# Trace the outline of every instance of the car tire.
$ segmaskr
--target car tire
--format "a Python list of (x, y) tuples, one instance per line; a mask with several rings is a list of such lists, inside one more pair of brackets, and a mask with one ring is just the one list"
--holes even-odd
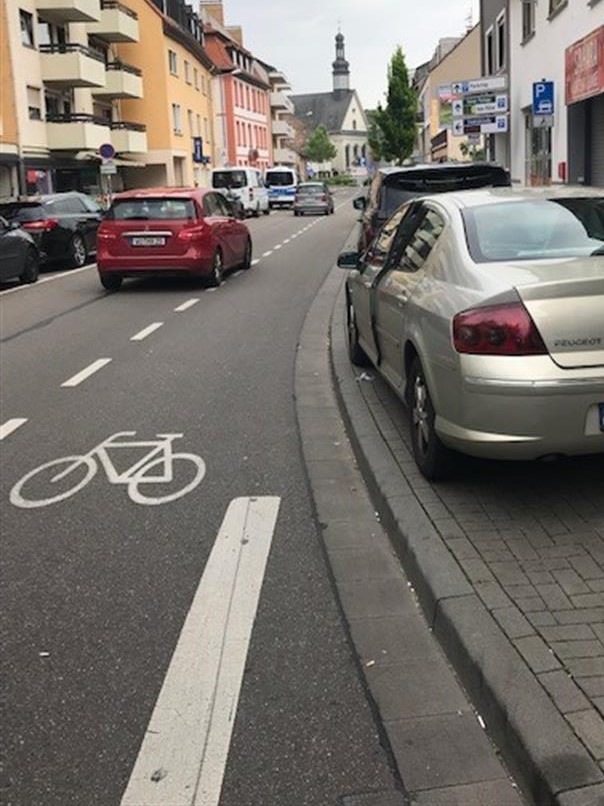
[(36, 282), (39, 277), (39, 259), (37, 253), (33, 248), (29, 248), (25, 257), (24, 267), (19, 279), (23, 284), (31, 284)]
[(259, 204), (258, 204), (254, 210), (252, 214), (254, 218), (255, 218), (259, 217), (261, 212)]
[(115, 292), (119, 290), (122, 284), (123, 280), (122, 276), (118, 274), (110, 273), (100, 273), (99, 276), (100, 282), (104, 289), (109, 292)]
[(435, 413), (423, 368), (420, 359), (416, 356), (412, 361), (407, 381), (407, 402), (411, 440), (415, 462), (419, 470), (426, 479), (433, 481), (441, 480), (450, 475), (452, 469), (454, 453), (442, 443), (435, 430)]
[(223, 280), (224, 275), (223, 260), (220, 250), (216, 250), (212, 260), (212, 267), (211, 272), (207, 280), (207, 286), (216, 288), (220, 286)]
[(271, 210), (270, 206), (267, 206), (265, 210), (264, 208), (263, 214), (267, 216), (270, 214)]
[(75, 268), (81, 268), (86, 264), (87, 258), (87, 249), (82, 236), (77, 233), (73, 235), (68, 250), (69, 258), (68, 258), (70, 267)]
[(360, 367), (365, 367), (370, 365), (370, 361), (366, 353), (359, 343), (358, 338), (358, 328), (356, 322), (356, 317), (352, 303), (347, 294), (347, 345), (349, 358), (352, 363)]
[(252, 264), (252, 242), (250, 238), (247, 238), (246, 244), (243, 261), (242, 260), (241, 267), (242, 269), (247, 270), (251, 268)]

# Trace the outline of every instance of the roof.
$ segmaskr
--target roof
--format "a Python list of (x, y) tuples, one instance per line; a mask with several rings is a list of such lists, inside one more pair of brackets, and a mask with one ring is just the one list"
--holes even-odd
[(263, 89), (270, 89), (270, 84), (266, 83), (259, 75), (239, 68), (229, 54), (229, 48), (233, 48), (248, 57), (253, 64), (256, 59), (252, 53), (233, 39), (210, 24), (206, 24), (204, 28), (205, 36), (205, 49), (211, 61), (216, 69), (221, 72), (232, 72), (237, 71), (237, 77)]
[(320, 125), (324, 125), (328, 132), (336, 132), (342, 130), (345, 118), (355, 91), (351, 89), (331, 92), (289, 96), (295, 107), (295, 117), (309, 124), (312, 128), (316, 128)]
[(604, 202), (604, 191), (600, 188), (576, 186), (550, 186), (535, 188), (519, 188), (509, 187), (454, 191), (442, 194), (424, 194), (422, 198), (429, 198), (436, 202), (453, 205), (459, 209), (464, 209), (497, 203), (528, 201), (543, 201), (559, 199), (584, 198), (600, 198)]
[(179, 187), (156, 187), (154, 188), (144, 188), (132, 190), (128, 190), (115, 194), (114, 199), (118, 200), (132, 198), (159, 197), (157, 196), (181, 197), (190, 198), (193, 196), (199, 196), (211, 191), (211, 188)]

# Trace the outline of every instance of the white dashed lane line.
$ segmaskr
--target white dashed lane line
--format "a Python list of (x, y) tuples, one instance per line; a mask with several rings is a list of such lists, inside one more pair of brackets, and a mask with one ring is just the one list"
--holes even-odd
[(102, 358), (97, 360), (81, 371), (60, 385), (63, 387), (67, 387), (71, 388), (77, 386), (89, 377), (111, 362), (112, 358)]
[(282, 244), (279, 244), (274, 247), (274, 249), (275, 251), (280, 249), (282, 248)]
[(164, 325), (164, 322), (155, 322), (140, 331), (130, 338), (131, 341), (141, 341)]
[(262, 257), (268, 257), (273, 254), (272, 250), (270, 250), (263, 253)]
[(0, 442), (7, 437), (28, 421), (27, 418), (12, 418), (5, 422), (4, 424), (0, 425)]
[(191, 298), (174, 309), (175, 312), (182, 312), (187, 310), (192, 307), (199, 302), (199, 298)]
[(260, 259), (254, 259), (253, 261), (252, 259), (251, 265), (254, 266), (258, 265), (260, 261)]

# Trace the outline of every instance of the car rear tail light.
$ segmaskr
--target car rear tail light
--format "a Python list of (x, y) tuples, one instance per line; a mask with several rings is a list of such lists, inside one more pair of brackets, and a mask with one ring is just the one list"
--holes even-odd
[(325, 194), (321, 194), (320, 199), (321, 201), (326, 202), (327, 200), (327, 196)]
[(194, 226), (183, 227), (178, 233), (177, 238), (182, 241), (192, 242), (200, 239), (204, 236), (206, 228), (203, 224), (192, 225)]
[(108, 229), (99, 228), (97, 232), (97, 240), (102, 241), (109, 241), (118, 239), (117, 233)]
[(26, 230), (32, 232), (45, 232), (50, 231), (59, 226), (58, 220), (50, 219), (44, 220), (23, 222), (22, 227)]
[(545, 345), (528, 311), (521, 302), (470, 309), (455, 315), (453, 322), (453, 340), (455, 349), (460, 353), (492, 355), (539, 355), (548, 353)]

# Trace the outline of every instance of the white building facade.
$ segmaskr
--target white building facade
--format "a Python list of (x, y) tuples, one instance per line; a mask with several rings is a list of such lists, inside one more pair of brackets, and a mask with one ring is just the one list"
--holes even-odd
[[(508, 9), (510, 52), (511, 172), (513, 183), (537, 185), (568, 182), (604, 187), (604, 0), (509, 0)], [(538, 126), (532, 115), (533, 83), (551, 81), (554, 85), (553, 126)]]

